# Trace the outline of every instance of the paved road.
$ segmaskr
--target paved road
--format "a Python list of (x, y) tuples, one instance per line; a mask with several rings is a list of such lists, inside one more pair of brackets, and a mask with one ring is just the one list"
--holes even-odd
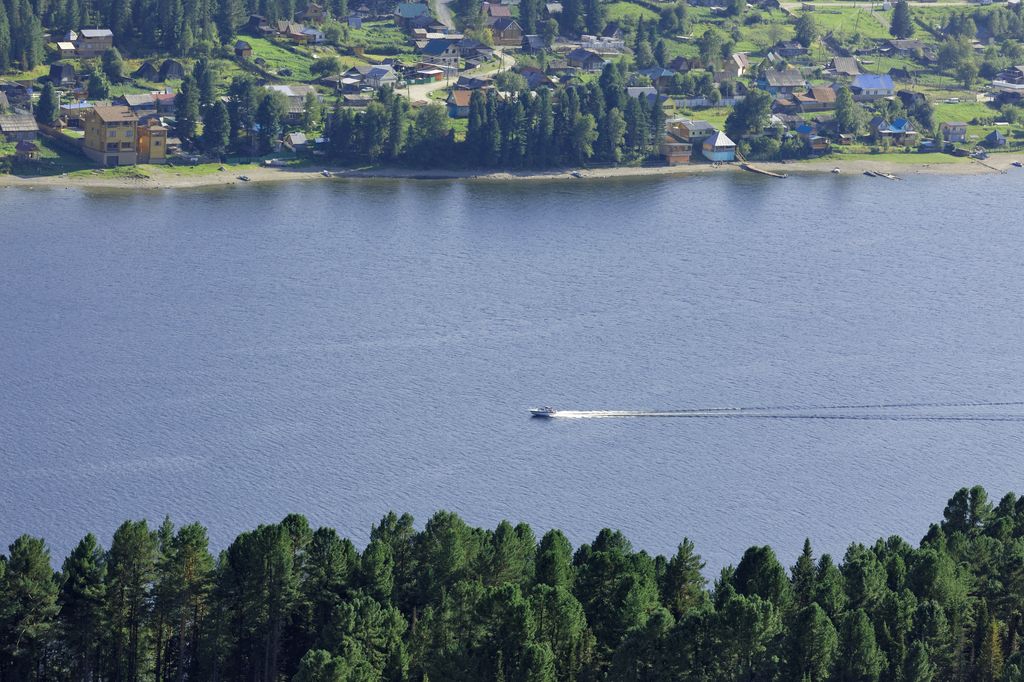
[[(413, 102), (422, 100), (429, 101), (429, 93), (444, 89), (450, 86), (455, 80), (442, 81), (413, 85), (398, 91), (398, 93), (406, 96)], [(486, 69), (474, 70), (465, 73), (475, 76), (486, 76), (498, 72), (500, 68), (508, 69), (515, 65), (515, 60), (500, 49), (496, 49), (496, 55), (501, 59), (500, 66), (496, 65)]]

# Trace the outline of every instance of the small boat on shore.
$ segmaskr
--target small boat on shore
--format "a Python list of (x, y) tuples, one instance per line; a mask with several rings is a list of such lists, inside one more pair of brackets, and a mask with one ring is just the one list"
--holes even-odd
[(1023, 163), (1019, 161), (1015, 161), (1010, 164), (1013, 166), (1019, 168), (1024, 167), (1024, 163)]
[(841, 169), (837, 167), (838, 168), (833, 168), (831, 171), (832, 174), (839, 174), (841, 173)]
[(530, 409), (531, 417), (544, 418), (550, 418), (554, 416), (556, 412), (553, 407), (545, 406), (544, 407), (534, 408)]

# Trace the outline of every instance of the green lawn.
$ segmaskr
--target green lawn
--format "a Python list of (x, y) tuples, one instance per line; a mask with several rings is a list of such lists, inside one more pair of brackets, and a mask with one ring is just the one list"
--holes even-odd
[(973, 101), (954, 104), (948, 104), (940, 102), (934, 104), (934, 119), (936, 123), (955, 121), (970, 122), (977, 118), (990, 118), (998, 115), (998, 110), (990, 107), (987, 104)]

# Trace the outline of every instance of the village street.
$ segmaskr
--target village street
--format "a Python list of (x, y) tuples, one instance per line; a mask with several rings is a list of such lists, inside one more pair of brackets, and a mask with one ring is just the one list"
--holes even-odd
[[(402, 89), (397, 92), (408, 97), (411, 102), (421, 101), (429, 101), (430, 93), (448, 88), (455, 81), (452, 79), (446, 79), (439, 81), (414, 85)], [(494, 51), (499, 60), (499, 64), (483, 69), (465, 72), (469, 75), (479, 77), (491, 75), (503, 69), (508, 70), (516, 64), (514, 58), (505, 53), (502, 49), (498, 48)]]

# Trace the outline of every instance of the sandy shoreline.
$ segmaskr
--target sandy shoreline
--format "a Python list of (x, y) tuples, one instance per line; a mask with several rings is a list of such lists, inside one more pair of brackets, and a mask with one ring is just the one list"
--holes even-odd
[[(150, 177), (134, 177), (92, 175), (21, 177), (9, 175), (0, 177), (0, 187), (149, 189), (171, 189), (209, 187), (303, 180), (327, 180), (318, 169), (260, 168), (229, 168), (225, 171), (199, 174), (187, 172), (178, 174), (173, 167), (146, 167)], [(773, 172), (793, 175), (830, 173), (836, 167), (844, 174), (861, 174), (868, 170), (888, 173), (901, 177), (916, 175), (969, 175), (999, 173), (1009, 170), (1016, 156), (1000, 155), (981, 162), (970, 159), (956, 159), (951, 162), (933, 163), (906, 163), (860, 158), (850, 160), (834, 159), (786, 163), (755, 163), (757, 167)], [(330, 169), (332, 178), (378, 178), (444, 180), (460, 179), (490, 181), (579, 179), (570, 170), (531, 172), (454, 170), (429, 170), (378, 167), (358, 169)], [(670, 167), (627, 167), (584, 169), (578, 171), (580, 179), (702, 175), (716, 173), (745, 172), (738, 163), (721, 165), (699, 164)], [(251, 178), (247, 184), (238, 178), (242, 173)]]

